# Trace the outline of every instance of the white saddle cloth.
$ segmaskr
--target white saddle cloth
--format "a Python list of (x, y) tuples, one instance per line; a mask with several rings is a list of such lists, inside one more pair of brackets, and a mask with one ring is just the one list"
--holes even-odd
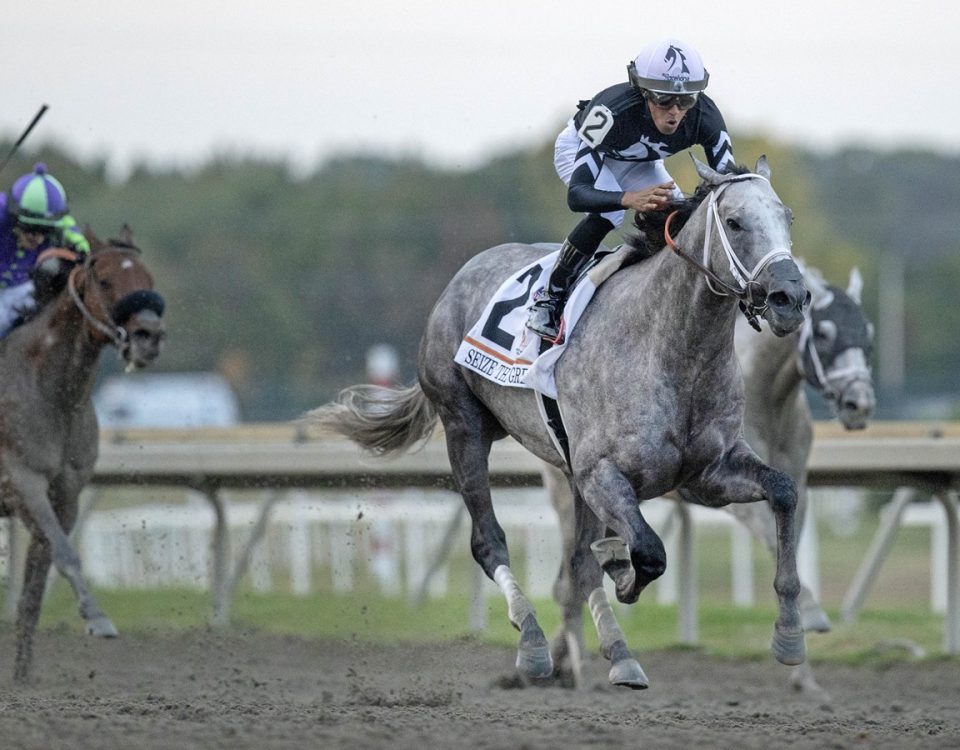
[(600, 250), (595, 257), (595, 263), (579, 281), (571, 292), (563, 312), (563, 341), (540, 354), (541, 338), (525, 326), (531, 304), (542, 295), (551, 271), (559, 253), (559, 244), (557, 249), (514, 274), (503, 283), (488, 303), (479, 319), (464, 338), (455, 357), (455, 362), (489, 380), (507, 386), (532, 389), (553, 399), (557, 398), (554, 367), (566, 348), (569, 336), (597, 288), (614, 272), (619, 269), (633, 250), (625, 245), (609, 250)]

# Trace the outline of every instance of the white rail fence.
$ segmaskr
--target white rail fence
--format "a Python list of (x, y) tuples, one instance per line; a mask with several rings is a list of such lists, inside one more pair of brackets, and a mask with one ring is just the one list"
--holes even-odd
[[(438, 560), (446, 536), (451, 530), (462, 501), (450, 491), (402, 490), (330, 492), (288, 491), (272, 505), (266, 530), (251, 550), (247, 573), (251, 588), (257, 591), (284, 590), (303, 597), (324, 589), (350, 593), (364, 576), (385, 595), (415, 599), (422, 593), (437, 598), (448, 594), (450, 567), (459, 558), (469, 558), (467, 524), (457, 524), (452, 556)], [(176, 587), (210, 590), (214, 582), (213, 547), (215, 520), (203, 495), (194, 492), (184, 504), (150, 503), (114, 510), (93, 510), (74, 536), (88, 578), (93, 585), (108, 589), (144, 589)], [(497, 507), (498, 516), (524, 577), (525, 589), (534, 598), (549, 598), (561, 558), (559, 523), (541, 488), (501, 490), (509, 499)], [(726, 513), (695, 507), (691, 516), (698, 531), (729, 533), (732, 559), (731, 584), (734, 603), (748, 607), (754, 602), (751, 536)], [(226, 505), (230, 536), (238, 541), (251, 538), (263, 510), (259, 502), (237, 500)], [(654, 500), (644, 504), (645, 517), (657, 529), (664, 532), (671, 559), (675, 559), (679, 524), (671, 523), (675, 502)], [(655, 585), (660, 603), (677, 602), (679, 578), (675, 565)], [(0, 525), (0, 575), (5, 579), (10, 571), (8, 524)], [(486, 593), (499, 597), (499, 589), (490, 581)], [(231, 563), (238, 564), (242, 549), (231, 551)]]
[[(146, 587), (173, 584), (211, 590), (213, 625), (228, 623), (231, 596), (245, 575), (256, 590), (281, 586), (305, 596), (325, 579), (336, 590), (348, 590), (365, 574), (386, 592), (398, 595), (442, 595), (455, 560), (440, 553), (446, 549), (467, 553), (466, 528), (454, 531), (454, 512), (462, 503), (448, 490), (420, 488), (450, 486), (450, 472), (442, 441), (431, 441), (423, 450), (394, 461), (376, 461), (343, 441), (307, 439), (290, 427), (247, 428), (227, 434), (110, 436), (102, 444), (92, 492), (108, 487), (175, 488), (194, 493), (186, 503), (152, 504), (122, 511), (94, 510), (81, 526), (78, 543), (87, 573), (95, 585)], [(809, 466), (812, 488), (856, 487), (898, 491), (842, 608), (845, 619), (854, 619), (900, 526), (921, 525), (931, 529), (931, 601), (935, 611), (945, 611), (945, 651), (960, 653), (960, 551), (956, 495), (960, 484), (960, 426), (876, 425), (851, 437), (819, 425)], [(518, 445), (506, 440), (494, 446), (490, 473), (499, 496), (513, 494), (512, 500), (497, 506), (529, 594), (548, 597), (560, 556), (558, 523), (540, 485), (540, 463)], [(656, 586), (660, 602), (680, 601), (681, 641), (696, 641), (696, 591), (694, 529), (724, 532), (731, 536), (731, 590), (735, 604), (753, 603), (751, 538), (723, 512), (652, 500), (645, 513), (663, 536), (674, 563)], [(0, 573), (10, 580), (4, 607), (9, 618), (18, 588), (16, 536), (0, 523)], [(801, 575), (816, 592), (819, 581), (815, 524), (807, 522), (801, 545)], [(479, 576), (474, 601), (498, 590)], [(479, 628), (485, 607), (473, 607), (471, 624)]]
[[(401, 489), (374, 491), (288, 491), (272, 505), (266, 530), (250, 552), (247, 575), (253, 591), (284, 590), (303, 597), (319, 591), (351, 592), (362, 577), (388, 597), (447, 596), (453, 559), (440, 553), (461, 502), (454, 493), (438, 490)], [(214, 583), (213, 541), (216, 522), (203, 495), (190, 492), (184, 504), (149, 503), (121, 509), (92, 511), (80, 528), (76, 540), (87, 575), (93, 585), (108, 589), (143, 589), (178, 587), (209, 591)], [(524, 578), (525, 590), (534, 598), (549, 598), (561, 555), (559, 525), (542, 488), (500, 490), (510, 498), (497, 509)], [(738, 607), (755, 604), (753, 539), (728, 513), (697, 507), (689, 509), (696, 532), (729, 534), (731, 598)], [(933, 612), (947, 611), (947, 516), (936, 502), (913, 502), (902, 509), (901, 526), (921, 526), (931, 531), (930, 601)], [(664, 536), (670, 560), (679, 560), (680, 524), (675, 521), (676, 503), (655, 499), (644, 504), (645, 517)], [(233, 539), (250, 539), (262, 512), (260, 503), (240, 500), (228, 503), (227, 520)], [(801, 540), (799, 563), (803, 579), (819, 595), (819, 561), (815, 519), (810, 518)], [(658, 603), (677, 604), (681, 590), (681, 565), (672, 565), (654, 585)], [(0, 525), (0, 578), (9, 574), (9, 525)], [(467, 557), (468, 541), (466, 523), (458, 525), (452, 558)], [(823, 502), (829, 502), (829, 492), (811, 492), (811, 513)], [(500, 591), (489, 581), (484, 593), (496, 597)], [(231, 550), (231, 562), (237, 566), (241, 549)]]

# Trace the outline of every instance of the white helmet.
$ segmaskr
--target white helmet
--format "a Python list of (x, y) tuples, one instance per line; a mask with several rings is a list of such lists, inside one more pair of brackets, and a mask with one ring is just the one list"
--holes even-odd
[(630, 82), (637, 88), (664, 94), (695, 94), (706, 88), (709, 77), (698, 52), (690, 46), (676, 39), (667, 38), (646, 47), (640, 53), (627, 67)]

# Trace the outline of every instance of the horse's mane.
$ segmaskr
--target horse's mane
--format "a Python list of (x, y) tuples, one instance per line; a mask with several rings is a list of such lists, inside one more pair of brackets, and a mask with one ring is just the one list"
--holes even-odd
[[(710, 187), (701, 181), (692, 195), (680, 200), (670, 201), (664, 208), (642, 213), (636, 212), (634, 219), (635, 232), (626, 237), (626, 244), (635, 250), (637, 259), (641, 260), (653, 256), (665, 246), (664, 229), (668, 217), (673, 213), (677, 213), (671, 223), (671, 233), (675, 235), (679, 232), (697, 208), (710, 192)], [(723, 174), (736, 175), (748, 174), (752, 171), (743, 165), (736, 165), (728, 168)]]

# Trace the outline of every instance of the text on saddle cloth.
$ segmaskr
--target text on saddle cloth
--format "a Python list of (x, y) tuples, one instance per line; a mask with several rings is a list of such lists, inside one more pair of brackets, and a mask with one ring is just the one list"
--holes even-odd
[(546, 286), (550, 272), (559, 254), (559, 249), (535, 261), (514, 274), (501, 285), (488, 303), (479, 319), (465, 336), (455, 357), (455, 362), (489, 380), (506, 386), (532, 389), (553, 399), (557, 398), (553, 369), (565, 349), (570, 334), (599, 285), (622, 266), (632, 251), (628, 246), (622, 245), (612, 250), (602, 250), (597, 253), (592, 265), (576, 284), (564, 308), (564, 340), (541, 353), (541, 338), (525, 326), (530, 306)]

